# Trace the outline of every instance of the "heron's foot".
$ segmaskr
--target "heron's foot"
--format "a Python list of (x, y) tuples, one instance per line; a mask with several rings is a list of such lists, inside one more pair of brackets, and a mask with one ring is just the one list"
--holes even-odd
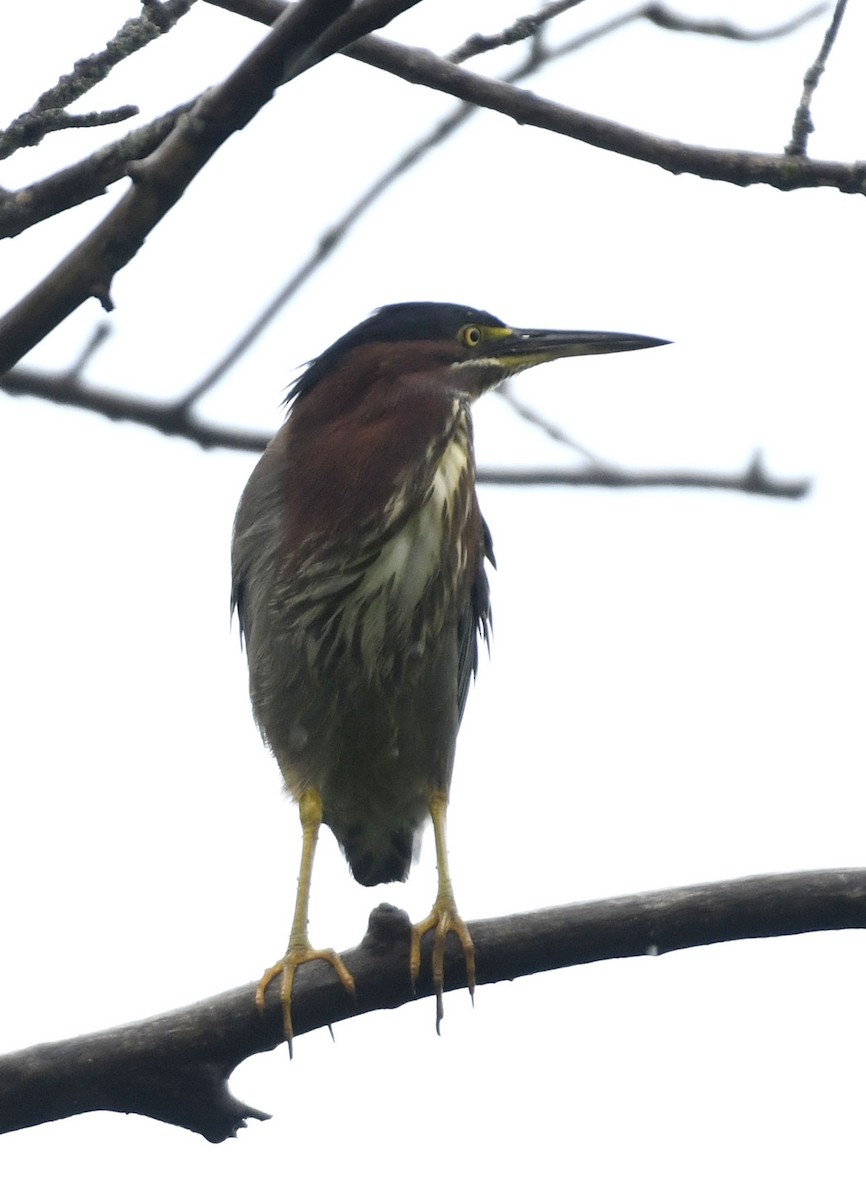
[(421, 952), (421, 939), (428, 931), (435, 930), (432, 959), (432, 975), (436, 998), (436, 1030), (438, 1035), (443, 1013), (444, 967), (446, 939), (449, 933), (454, 933), (460, 942), (464, 953), (468, 989), (473, 1002), (476, 978), (475, 963), (475, 948), (467, 926), (457, 911), (453, 898), (439, 896), (428, 917), (412, 927), (410, 958), (410, 970), (413, 988), (416, 984), (420, 968)]
[(354, 979), (341, 958), (333, 949), (315, 949), (307, 942), (290, 944), (284, 957), (265, 972), (256, 989), (256, 1004), (260, 1012), (264, 1010), (267, 989), (276, 978), (280, 977), (280, 996), (283, 1014), (283, 1027), (291, 1058), (293, 1045), (293, 1029), (291, 1013), (291, 999), (294, 980), (297, 968), (305, 963), (316, 960), (326, 961), (332, 966), (350, 997), (354, 1000), (355, 994)]

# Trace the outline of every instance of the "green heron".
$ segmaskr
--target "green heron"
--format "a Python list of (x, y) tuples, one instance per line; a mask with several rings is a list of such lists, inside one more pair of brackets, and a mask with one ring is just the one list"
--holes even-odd
[(470, 405), (483, 393), (526, 368), (567, 356), (628, 351), (664, 344), (660, 339), (616, 333), (513, 329), (486, 311), (446, 303), (402, 303), (381, 308), (309, 363), (289, 392), (289, 415), (253, 472), (238, 506), (232, 546), (233, 601), (248, 654), (252, 706), (258, 726), (299, 806), (303, 843), (294, 916), (287, 952), (261, 979), (256, 995), (262, 1009), (268, 985), (279, 976), (285, 1034), (292, 1049), (291, 993), (297, 966), (317, 958), (328, 961), (352, 995), (354, 979), (334, 950), (314, 950), (308, 938), (308, 903), (313, 860), (320, 824), (330, 826), (358, 883), (367, 886), (406, 879), (425, 816), (433, 818), (439, 889), (430, 915), (413, 928), (409, 966), (413, 985), (419, 972), (421, 936), (434, 930), (432, 969), (437, 1001), (437, 1030), (441, 1019), (446, 936), (453, 931), (462, 945), (470, 993), (475, 987), (475, 953), (469, 930), (457, 911), (448, 868), (445, 823), (456, 741), (471, 678), (477, 667), (479, 638), (489, 636), (490, 608), (485, 559), (493, 563), (492, 541), (477, 500)]

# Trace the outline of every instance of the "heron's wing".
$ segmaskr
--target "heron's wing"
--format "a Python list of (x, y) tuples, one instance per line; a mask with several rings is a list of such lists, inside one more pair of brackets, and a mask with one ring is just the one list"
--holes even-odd
[(230, 612), (232, 616), (237, 615), (240, 640), (243, 645), (245, 629), (247, 624), (245, 598), (245, 583), (243, 574), (240, 569), (235, 570), (233, 565), (230, 604)]
[(474, 578), (470, 589), (469, 602), (458, 625), (458, 713), (461, 720), (465, 706), (471, 677), (476, 674), (478, 662), (478, 644), (480, 636), (489, 645), (492, 622), (489, 587), (485, 566), (486, 559), (495, 567), (492, 538), (487, 524), (479, 513), (480, 531)]
[(270, 582), (274, 577), (282, 546), (282, 498), (285, 485), (285, 450), (286, 434), (284, 425), (274, 438), (254, 469), (241, 497), (233, 526), (231, 557), (231, 612), (237, 614), (241, 638), (249, 648), (254, 624), (265, 614), (272, 590)]

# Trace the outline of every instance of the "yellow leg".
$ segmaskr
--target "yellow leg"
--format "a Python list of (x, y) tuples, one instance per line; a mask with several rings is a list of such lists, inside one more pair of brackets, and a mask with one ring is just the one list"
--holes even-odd
[(301, 861), (293, 922), (286, 954), (273, 966), (265, 972), (257, 987), (256, 1003), (260, 1011), (264, 1009), (267, 988), (275, 978), (280, 977), (280, 997), (282, 1001), (284, 1030), (291, 1057), (293, 1033), (291, 1013), (291, 996), (296, 969), (305, 962), (321, 959), (331, 964), (349, 994), (354, 998), (355, 990), (353, 978), (340, 957), (333, 949), (317, 950), (311, 946), (308, 935), (308, 919), (309, 897), (313, 863), (322, 815), (322, 800), (315, 788), (307, 788), (300, 794), (298, 802), (303, 837)]
[(449, 932), (455, 932), (464, 951), (469, 995), (474, 998), (475, 978), (475, 949), (467, 926), (457, 911), (448, 865), (446, 839), (446, 817), (448, 797), (444, 791), (433, 791), (428, 802), (433, 825), (437, 858), (438, 890), (433, 909), (427, 918), (413, 927), (410, 954), (410, 969), (413, 987), (420, 971), (421, 939), (430, 929), (435, 929), (432, 963), (433, 982), (436, 994), (436, 1029), (438, 1034), (443, 1014), (444, 962), (446, 939)]

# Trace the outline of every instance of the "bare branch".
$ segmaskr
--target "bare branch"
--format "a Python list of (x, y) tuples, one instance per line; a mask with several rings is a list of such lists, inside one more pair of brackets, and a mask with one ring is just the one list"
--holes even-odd
[(165, 404), (154, 400), (82, 382), (78, 375), (79, 363), (74, 369), (62, 373), (44, 372), (19, 366), (0, 378), (0, 388), (11, 395), (28, 395), (99, 414), (112, 420), (126, 421), (149, 428), (168, 436), (178, 436), (195, 443), (204, 449), (223, 448), (261, 453), (270, 438), (265, 434), (197, 421), (184, 401)]
[(461, 105), (428, 134), (410, 147), (360, 195), (338, 221), (322, 233), (313, 249), (251, 324), (228, 350), (184, 396), (179, 403), (191, 408), (251, 347), (271, 323), (338, 247), (361, 217), (390, 186), (411, 169), (431, 149), (442, 142), (476, 111), (472, 105)]
[(477, 475), (479, 482), (510, 486), (551, 486), (625, 488), (691, 488), (733, 491), (784, 499), (801, 499), (807, 495), (812, 484), (807, 480), (780, 481), (772, 479), (766, 472), (760, 452), (756, 452), (745, 471), (732, 474), (690, 470), (648, 470), (626, 469), (606, 463), (570, 468), (480, 468)]
[(669, 31), (693, 33), (719, 38), (747, 42), (755, 42), (781, 38), (795, 31), (827, 10), (827, 3), (819, 3), (784, 22), (756, 30), (750, 30), (721, 19), (701, 20), (691, 16), (681, 16), (658, 4), (649, 4), (636, 11), (659, 27)]
[[(0, 238), (16, 236), (30, 226), (103, 193), (108, 185), (125, 176), (129, 162), (150, 155), (174, 127), (179, 116), (193, 107), (193, 100), (53, 176), (11, 192), (0, 191)], [(647, 19), (669, 30), (753, 41), (781, 36), (813, 18), (824, 6), (813, 7), (784, 24), (755, 31), (744, 30), (724, 22), (711, 22), (681, 17), (658, 5), (645, 5), (582, 34), (559, 47), (542, 48), (536, 39), (524, 65), (504, 78), (514, 84), (544, 64), (566, 55), (639, 19)], [(322, 255), (300, 268), (298, 286), (334, 247), (333, 236), (341, 237), (367, 206), (429, 149), (439, 144), (476, 111), (474, 105), (463, 105), (403, 156), (320, 241)], [(270, 25), (286, 9), (278, 0), (209, 0), (213, 4)], [(357, 45), (343, 52), (367, 61)], [(509, 29), (502, 34), (483, 39), (486, 44), (510, 33)], [(297, 289), (291, 282), (285, 286), (290, 295)], [(448, 57), (465, 55), (463, 46)], [(274, 312), (286, 301), (274, 300)], [(376, 46), (376, 40), (363, 39), (363, 44)]]
[(109, 112), (72, 115), (65, 112), (66, 108), (107, 77), (113, 67), (171, 28), (190, 8), (193, 0), (168, 0), (161, 4), (152, 1), (145, 4), (141, 15), (126, 22), (104, 50), (76, 61), (73, 72), (61, 77), (57, 84), (39, 96), (29, 111), (22, 114), (4, 131), (0, 132), (0, 159), (8, 157), (22, 146), (35, 146), (50, 132), (66, 128), (98, 126), (125, 120), (139, 112), (132, 104)]
[(74, 164), (43, 179), (14, 191), (0, 192), (0, 238), (15, 237), (29, 227), (104, 193), (111, 184), (127, 175), (130, 162), (145, 158), (155, 151), (174, 128), (180, 116), (192, 108), (196, 101), (190, 101)]
[[(304, 0), (278, 20), (273, 29), (222, 85), (204, 94), (193, 109), (149, 158), (135, 165), (133, 187), (123, 196), (110, 214), (38, 285), (0, 321), (0, 373), (5, 372), (88, 297), (97, 297), (106, 309), (111, 309), (110, 288), (114, 275), (137, 253), (147, 235), (179, 199), (186, 187), (231, 133), (245, 126), (282, 83), (383, 20), (390, 19), (395, 10), (409, 8), (418, 0), (366, 0), (340, 21), (352, 0)], [(331, 38), (322, 36), (333, 25)]]
[(206, 0), (214, 6), (264, 25), (272, 25), (282, 13), (292, 6), (293, 0), (235, 0)]
[[(828, 186), (847, 194), (866, 193), (866, 164), (794, 159), (789, 155), (770, 155), (705, 147), (652, 136), (639, 130), (560, 105), (504, 83), (471, 73), (423, 49), (404, 47), (380, 37), (367, 37), (347, 48), (346, 55), (414, 83), (450, 94), (464, 101), (506, 115), (520, 124), (545, 129), (602, 149), (652, 164), (675, 174), (688, 173), (741, 186), (764, 183), (783, 191)], [(220, 7), (268, 22), (284, 9), (281, 0), (208, 0)]]
[(546, 23), (566, 11), (581, 4), (584, 0), (552, 0), (536, 12), (520, 17), (508, 27), (493, 35), (474, 34), (447, 56), (448, 61), (459, 64), (473, 57), (506, 45), (511, 45), (536, 35)]
[[(145, 158), (154, 152), (175, 127), (179, 118), (193, 108), (202, 96), (198, 96), (78, 162), (44, 179), (11, 191), (0, 189), (0, 238), (15, 237), (31, 226), (104, 193), (108, 186), (127, 175), (130, 162)], [(242, 339), (237, 350), (230, 352), (224, 365), (214, 369), (196, 389), (195, 399), (199, 398), (250, 345), (271, 319), (263, 315), (261, 324), (256, 323)], [(383, 23), (407, 5), (398, 3), (386, 8), (381, 6), (377, 21)], [(269, 11), (265, 24), (272, 24), (287, 7), (278, 4)], [(369, 28), (370, 22), (363, 6), (353, 14), (353, 20)], [(277, 299), (273, 303), (272, 317), (286, 301)], [(342, 35), (349, 39), (355, 36), (350, 25)], [(324, 247), (329, 237), (325, 234), (320, 244)], [(467, 115), (475, 110), (468, 106)], [(307, 275), (302, 267), (300, 275)]]
[[(825, 10), (826, 4), (815, 5), (788, 21), (758, 30), (748, 30), (724, 20), (705, 20), (676, 13), (661, 4), (649, 3), (616, 17), (586, 34), (582, 34), (578, 40), (606, 35), (634, 21), (645, 20), (665, 30), (747, 42), (777, 39), (794, 31)], [(492, 35), (474, 34), (457, 49), (447, 56), (448, 61), (458, 65), (471, 57), (536, 36), (546, 23), (584, 0), (554, 0), (535, 13), (520, 17), (504, 30)], [(557, 57), (562, 53), (560, 49), (552, 52), (551, 57)], [(544, 61), (550, 52), (546, 51), (541, 56)]]
[[(271, 435), (196, 420), (186, 397), (167, 403), (85, 383), (79, 378), (80, 358), (73, 369), (59, 373), (17, 367), (0, 378), (0, 388), (11, 395), (32, 396), (99, 414), (113, 420), (127, 421), (191, 441), (205, 449), (222, 448), (262, 453)], [(478, 482), (510, 486), (545, 485), (609, 487), (672, 487), (729, 490), (780, 498), (799, 499), (808, 493), (809, 481), (777, 481), (767, 474), (759, 454), (744, 472), (729, 474), (681, 470), (651, 471), (633, 471), (593, 459), (587, 466), (568, 468), (478, 468)], [(84, 358), (89, 357), (95, 347), (89, 347)]]
[[(819, 161), (697, 146), (658, 137), (547, 100), (503, 82), (479, 76), (451, 64), (424, 50), (400, 48), (380, 38), (375, 38), (375, 64), (413, 83), (433, 88), (514, 119), (518, 124), (535, 126), (628, 157), (654, 164), (674, 174), (688, 173), (741, 186), (764, 183), (783, 191), (817, 187), (832, 187), (844, 193), (859, 194), (866, 192), (866, 164)], [(362, 52), (352, 46), (351, 55), (372, 62), (367, 39)]]
[(79, 380), (86, 367), (101, 347), (111, 336), (111, 327), (107, 322), (101, 321), (94, 328), (79, 354), (68, 369), (66, 373), (67, 378), (71, 380)]
[[(475, 105), (463, 102), (421, 138), (407, 148), (354, 202), (341, 218), (325, 231), (307, 257), (235, 343), (184, 396), (183, 402), (190, 406), (199, 400), (251, 347), (276, 317), (329, 258), (361, 218), (391, 186), (412, 169), (431, 151), (442, 144), (479, 111)], [(705, 34), (749, 41), (778, 37), (798, 27), (824, 9), (819, 5), (784, 24), (759, 31), (746, 31), (724, 22), (703, 22), (678, 16), (661, 6), (649, 4), (596, 27), (557, 47), (543, 47), (535, 40), (523, 63), (504, 76), (504, 81), (513, 84), (523, 80), (551, 62), (573, 53), (635, 21), (645, 19), (678, 32)], [(446, 57), (448, 61), (458, 63), (499, 45), (512, 43), (537, 33), (542, 24), (583, 0), (556, 0), (535, 14), (520, 19), (498, 35), (474, 35)], [(590, 456), (583, 447), (575, 447)]]
[[(720, 19), (703, 20), (691, 16), (677, 14), (662, 4), (648, 3), (619, 18), (629, 21), (639, 18), (646, 19), (665, 29), (741, 41), (758, 41), (780, 37), (794, 31), (826, 10), (827, 3), (818, 3), (787, 21), (758, 30), (749, 30)], [(553, 0), (536, 13), (519, 18), (500, 34), (488, 35), (474, 34), (449, 56), (450, 61), (463, 62), (465, 58), (536, 34), (542, 25), (583, 0)], [(271, 24), (284, 8), (284, 0), (206, 0), (213, 5), (260, 23)]]
[(16, 119), (5, 134), (0, 137), (0, 158), (9, 156), (22, 147), (38, 145), (49, 132), (78, 128), (91, 128), (120, 123), (138, 115), (139, 109), (133, 105), (125, 105), (114, 109), (76, 114), (69, 113), (63, 110), (48, 110), (44, 112), (23, 114)]
[[(88, 389), (76, 382), (76, 396), (69, 400), (69, 374), (51, 379), (47, 383), (48, 392), (65, 391), (68, 402), (153, 425), (163, 431), (189, 437), (202, 445), (229, 445), (246, 449), (256, 444), (256, 435), (219, 428), (215, 429), (187, 420), (180, 409), (191, 407), (247, 350), (266, 326), (330, 254), (366, 209), (397, 179), (434, 146), (439, 144), (477, 110), (471, 103), (464, 103), (399, 158), (352, 206), (343, 218), (322, 236), (315, 250), (228, 353), (184, 396), (168, 408), (94, 389), (89, 396)], [(10, 232), (17, 232), (33, 218), (33, 198), (36, 192), (49, 209), (53, 198), (70, 196), (76, 186), (98, 192), (103, 184), (123, 173), (128, 155), (138, 150), (146, 153), (152, 143), (157, 145), (173, 126), (183, 109), (179, 109), (103, 152), (98, 166), (102, 177), (94, 182), (89, 169), (98, 155), (29, 189), (8, 196), (4, 206), (18, 225)], [(539, 66), (611, 31), (622, 19), (594, 30), (563, 46), (541, 52), (535, 46), (526, 61), (508, 76), (510, 83), (525, 77)], [(693, 24), (651, 4), (626, 15), (625, 21), (643, 17), (663, 22), (680, 30), (693, 31)], [(280, 3), (268, 1), (257, 8), (264, 18), (284, 10)], [(753, 35), (726, 28), (728, 36), (770, 36), (772, 30)], [(539, 16), (548, 17), (565, 6), (561, 4), (548, 5)], [(38, 379), (30, 382), (37, 394), (47, 395)], [(391, 45), (379, 39), (364, 38), (364, 44)], [(563, 482), (588, 482), (583, 477), (578, 481), (571, 471)], [(16, 390), (20, 380), (10, 379), (10, 390)], [(802, 22), (812, 10), (797, 19)], [(467, 52), (465, 46), (454, 54)]]
[(794, 117), (791, 140), (785, 148), (785, 153), (790, 156), (805, 156), (809, 134), (815, 131), (811, 115), (811, 105), (814, 94), (825, 68), (829, 54), (835, 42), (847, 5), (847, 0), (837, 0), (836, 8), (823, 40), (819, 53), (804, 77), (804, 85), (801, 99)]
[[(234, 1135), (250, 1119), (264, 1119), (266, 1114), (235, 1099), (228, 1091), (227, 1080), (239, 1062), (282, 1042), (282, 1016), (275, 988), (269, 994), (264, 1019), (256, 1010), (252, 983), (175, 1012), (91, 1035), (31, 1048), (0, 1058), (0, 1133), (96, 1110), (134, 1112), (201, 1133), (213, 1143)], [(474, 922), (469, 926), (476, 948), (479, 985), (607, 959), (651, 956), (729, 941), (866, 927), (866, 870), (853, 868), (759, 877), (646, 893)], [(406, 913), (384, 903), (373, 911), (362, 945), (341, 955), (355, 979), (357, 1004), (354, 1010), (341, 983), (325, 964), (313, 962), (300, 969), (292, 996), (295, 1037), (365, 1012), (395, 1008), (433, 994), (430, 957), (432, 934), (424, 938), (421, 974), (414, 994), (407, 967), (411, 924)], [(446, 956), (446, 991), (465, 987), (465, 961), (450, 943)]]
[(512, 380), (505, 380), (496, 390), (496, 394), (523, 420), (541, 430), (550, 440), (574, 450), (598, 468), (602, 464), (596, 455), (585, 446), (577, 441), (565, 430), (549, 420), (518, 398)]

